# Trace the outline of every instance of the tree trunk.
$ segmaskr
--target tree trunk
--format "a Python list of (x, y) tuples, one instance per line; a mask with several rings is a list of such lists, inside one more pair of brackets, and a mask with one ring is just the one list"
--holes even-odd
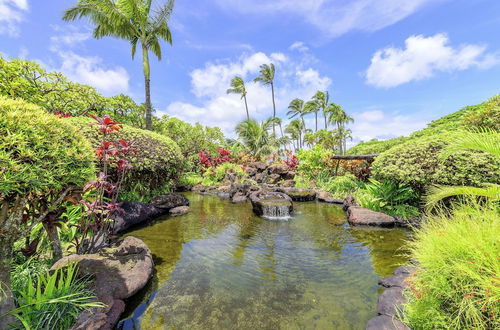
[(15, 308), (15, 304), (14, 299), (11, 288), (10, 271), (10, 267), (9, 262), (12, 257), (13, 251), (13, 246), (14, 242), (11, 242), (2, 238), (0, 241), (0, 329), (10, 329), (9, 324), (15, 323), (16, 319), (12, 316), (6, 314)]
[[(276, 111), (275, 100), (274, 85), (275, 84), (271, 83), (272, 93), (273, 110), (273, 119), (276, 117)], [(273, 135), (274, 133), (275, 135), (275, 124), (273, 120)]]
[(250, 120), (248, 107), (246, 95), (243, 95), (245, 104), (246, 112), (247, 116), (247, 120)]
[(315, 130), (317, 133), (318, 129), (318, 115), (316, 110), (315, 115)]
[(63, 254), (60, 239), (58, 233), (57, 227), (54, 225), (48, 224), (48, 225), (44, 223), (44, 227), (52, 247), (52, 253), (53, 261), (55, 262), (62, 258)]
[(329, 129), (328, 128), (327, 121), (327, 117), (326, 113), (324, 113), (324, 116), (325, 130)]
[(152, 130), (152, 110), (150, 90), (150, 72), (149, 59), (148, 50), (146, 46), (142, 44), (143, 56), (143, 69), (145, 81), (145, 95), (146, 115), (146, 130)]

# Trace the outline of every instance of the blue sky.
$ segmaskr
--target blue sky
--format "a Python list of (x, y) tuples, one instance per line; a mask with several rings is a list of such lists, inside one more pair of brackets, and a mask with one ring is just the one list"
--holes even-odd
[[(152, 59), (152, 93), (153, 103), (159, 114), (169, 114), (187, 121), (220, 127), (230, 136), (236, 123), (245, 117), (244, 106), (239, 97), (225, 93), (231, 78), (237, 74), (242, 75), (247, 83), (249, 107), (252, 117), (261, 120), (273, 113), (269, 89), (251, 82), (258, 72), (259, 65), (273, 61), (277, 67), (276, 83), (278, 114), (285, 118), (287, 104), (295, 97), (309, 99), (317, 89), (330, 90), (331, 100), (342, 105), (356, 120), (352, 127), (355, 141), (404, 135), (423, 127), (430, 121), (467, 105), (479, 103), (500, 91), (500, 1), (496, 0), (177, 0), (170, 25), (173, 33), (174, 46), (164, 45), (164, 59), (160, 62)], [(94, 40), (91, 36), (91, 26), (85, 21), (66, 23), (61, 20), (62, 11), (77, 0), (0, 0), (0, 51), (5, 56), (20, 57), (40, 62), (47, 69), (61, 71), (75, 81), (92, 85), (105, 95), (127, 93), (139, 102), (143, 102), (143, 80), (140, 56), (132, 61), (128, 42), (109, 38)], [(311, 117), (306, 125), (312, 128), (313, 122)]]

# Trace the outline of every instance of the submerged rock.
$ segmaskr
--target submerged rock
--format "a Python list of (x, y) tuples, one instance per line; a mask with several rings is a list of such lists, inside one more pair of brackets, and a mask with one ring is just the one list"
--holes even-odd
[(169, 210), (169, 214), (172, 216), (178, 216), (183, 215), (189, 212), (190, 211), (190, 207), (188, 206), (179, 206)]
[(395, 221), (394, 217), (388, 215), (383, 213), (356, 206), (350, 206), (347, 211), (348, 218), (348, 222), (353, 225), (363, 225), (382, 226), (389, 227), (395, 225)]
[(402, 310), (403, 304), (407, 301), (403, 295), (403, 289), (400, 287), (392, 287), (387, 289), (379, 296), (377, 308), (377, 313), (381, 315), (391, 316), (397, 316)]
[(380, 315), (378, 316), (373, 318), (368, 321), (366, 328), (366, 330), (410, 330), (410, 328), (408, 327), (399, 320), (396, 318), (391, 317), (384, 315)]
[(256, 215), (265, 217), (274, 218), (285, 218), (290, 216), (293, 211), (293, 206), (292, 199), (287, 195), (283, 193), (277, 192), (269, 192), (259, 191), (251, 194), (249, 198), (252, 204), (253, 210)]
[(148, 248), (140, 239), (133, 237), (127, 237), (116, 246), (102, 250), (98, 253), (86, 255), (72, 255), (62, 258), (52, 266), (51, 271), (66, 266), (71, 263), (78, 262), (78, 276), (93, 279), (92, 286), (98, 301), (103, 302), (107, 306), (100, 308), (94, 308), (81, 314), (72, 329), (101, 329), (105, 330), (112, 329), (116, 324), (125, 307), (123, 300), (132, 296), (145, 286), (153, 274), (153, 262), (151, 254)]

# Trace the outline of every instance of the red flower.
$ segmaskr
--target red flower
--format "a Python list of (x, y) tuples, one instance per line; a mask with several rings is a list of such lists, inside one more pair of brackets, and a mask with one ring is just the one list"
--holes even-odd
[(106, 115), (101, 118), (97, 116), (90, 114), (90, 115), (97, 123), (99, 127), (100, 132), (105, 135), (114, 131), (118, 131), (123, 128), (123, 125), (119, 124), (118, 122), (114, 122), (108, 115)]

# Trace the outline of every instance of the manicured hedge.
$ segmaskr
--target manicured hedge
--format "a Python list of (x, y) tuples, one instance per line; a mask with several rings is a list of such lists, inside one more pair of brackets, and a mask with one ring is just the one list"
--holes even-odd
[(0, 197), (8, 198), (14, 195), (48, 195), (66, 188), (71, 185), (81, 186), (95, 174), (94, 159), (94, 153), (89, 143), (75, 127), (65, 120), (47, 113), (37, 106), (18, 99), (11, 99), (0, 95)]
[[(118, 132), (111, 133), (110, 140), (116, 142), (120, 139), (127, 141), (134, 141), (135, 147), (138, 151), (136, 154), (129, 154), (128, 161), (133, 167), (128, 176), (125, 189), (132, 187), (139, 183), (140, 184), (151, 189), (159, 188), (179, 177), (183, 162), (183, 158), (180, 148), (174, 141), (167, 137), (153, 132), (132, 127), (127, 125), (123, 125), (123, 129)], [(77, 126), (94, 147), (100, 144), (100, 137), (96, 128), (91, 125), (95, 122), (90, 118), (86, 117), (76, 117), (66, 119)]]
[(445, 159), (439, 156), (442, 150), (453, 137), (454, 133), (445, 133), (437, 135), (424, 137), (410, 141), (394, 147), (378, 156), (374, 161), (372, 172), (377, 179), (389, 179), (410, 184), (421, 191), (426, 185), (433, 184), (462, 185), (480, 186), (485, 183), (500, 183), (500, 165), (498, 160), (491, 156), (482, 152), (466, 151), (456, 153)]

